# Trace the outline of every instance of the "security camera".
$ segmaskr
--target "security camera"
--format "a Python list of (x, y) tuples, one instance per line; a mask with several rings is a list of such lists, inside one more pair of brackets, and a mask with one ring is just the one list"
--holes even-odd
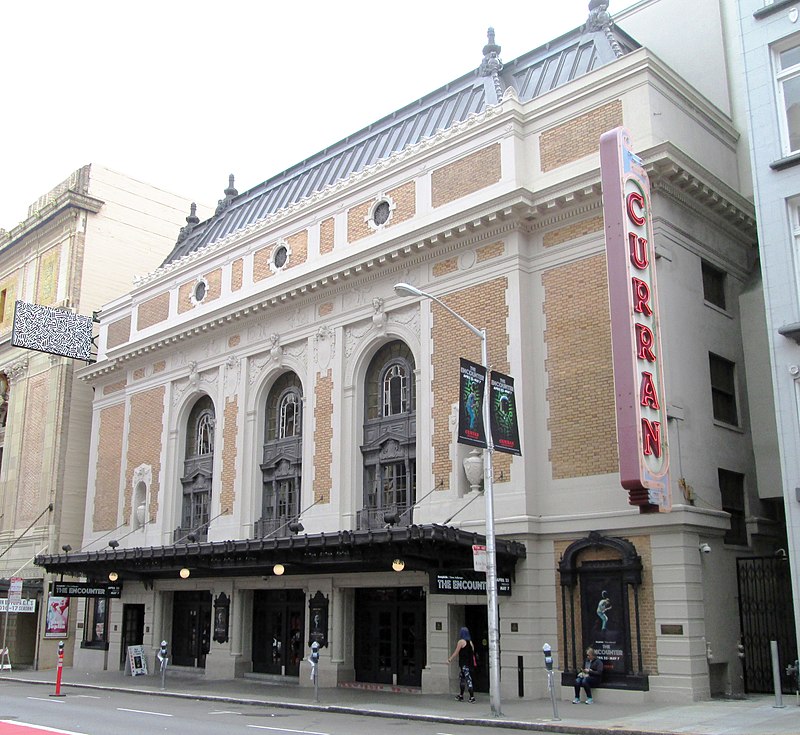
[(699, 549), (702, 553), (707, 554), (711, 553), (711, 548), (709, 544), (707, 543), (704, 543), (700, 544)]

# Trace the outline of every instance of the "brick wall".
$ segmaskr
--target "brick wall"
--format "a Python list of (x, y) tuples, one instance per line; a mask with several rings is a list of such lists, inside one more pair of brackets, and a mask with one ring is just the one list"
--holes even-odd
[[(149, 518), (151, 522), (157, 518), (160, 471), (161, 467), (162, 439), (165, 387), (160, 386), (153, 389), (133, 394), (130, 400), (130, 413), (128, 435), (128, 448), (126, 462), (126, 472), (131, 475), (136, 468), (142, 464), (151, 465), (153, 479), (150, 491), (150, 501)], [(129, 478), (125, 485), (126, 491), (123, 520), (129, 523), (132, 499)]]
[(169, 310), (169, 293), (165, 292), (139, 305), (137, 315), (137, 329), (141, 330), (162, 322), (168, 318)]
[[(432, 338), (434, 347), (431, 391), (433, 395), (431, 414), (434, 430), (432, 439), (433, 453), (433, 470), (436, 481), (450, 476), (451, 468), (450, 454), (451, 440), (449, 421), (451, 406), (458, 401), (460, 357), (481, 363), (481, 343), (478, 338), (433, 301), (431, 305), (433, 315)], [(505, 373), (509, 373), (507, 324), (508, 308), (506, 302), (507, 278), (500, 278), (446, 295), (442, 301), (468, 321), (477, 325), (487, 324), (488, 350), (489, 362), (492, 368)], [(498, 479), (502, 470), (504, 480), (510, 481), (511, 455), (496, 452), (493, 458), (494, 477)]]
[(454, 257), (433, 264), (432, 273), (433, 277), (440, 277), (454, 272), (458, 270), (458, 259)]
[(539, 138), (541, 170), (547, 172), (588, 155), (599, 151), (599, 139), (601, 134), (613, 128), (623, 125), (623, 112), (621, 100), (615, 100), (607, 104), (543, 132)]
[(43, 254), (40, 258), (38, 266), (36, 298), (36, 303), (45, 306), (51, 306), (55, 304), (57, 299), (57, 290), (61, 250), (60, 247), (54, 247)]
[(231, 291), (235, 292), (241, 289), (243, 284), (243, 259), (239, 258), (232, 263), (231, 268)]
[(447, 165), (432, 171), (432, 207), (438, 207), (475, 192), (500, 181), (501, 177), (501, 155), (500, 144), (496, 143)]
[(543, 275), (546, 327), (544, 336), (547, 352), (545, 364), (548, 380), (547, 398), (549, 406), (550, 459), (553, 478), (558, 479), (618, 472), (618, 459), (606, 261), (604, 255), (597, 255), (545, 271)]
[(477, 262), (483, 262), (503, 255), (505, 251), (504, 241), (499, 241), (481, 247), (476, 250)]
[(153, 364), (153, 373), (156, 374), (162, 372), (166, 369), (166, 360), (160, 360)]
[(18, 281), (16, 276), (11, 276), (0, 282), (0, 294), (5, 293), (5, 299), (3, 307), (3, 311), (0, 315), (0, 332), (5, 332), (10, 331), (13, 325), (15, 302), (18, 297)]
[[(411, 181), (387, 192), (387, 196), (394, 202), (395, 206), (388, 221), (384, 224), (384, 228), (392, 227), (413, 217), (416, 212), (416, 193), (415, 182)], [(370, 225), (367, 218), (376, 200), (373, 198), (350, 209), (347, 214), (347, 222), (348, 242), (353, 243), (376, 232)]]
[(254, 253), (253, 268), (253, 281), (257, 282), (273, 275), (270, 267), (270, 260), (272, 251), (274, 246), (269, 246), (259, 249)]
[[(124, 389), (127, 384), (126, 378), (113, 383), (105, 385), (103, 388), (103, 395), (109, 395)], [(134, 379), (137, 377), (134, 373)]]
[(118, 524), (117, 517), (122, 466), (125, 407), (123, 403), (101, 409), (99, 419), (97, 461), (95, 475), (95, 493), (92, 526), (94, 532), (112, 531)]
[(334, 310), (334, 304), (331, 302), (325, 302), (318, 307), (318, 313), (320, 317), (324, 317), (330, 315)]
[(220, 511), (224, 514), (232, 514), (235, 498), (236, 462), (237, 457), (238, 415), (238, 396), (226, 398), (224, 413), (221, 482)]
[(546, 232), (543, 237), (543, 243), (544, 247), (551, 247), (574, 239), (582, 236), (603, 231), (604, 225), (604, 220), (602, 215), (572, 223), (564, 227)]
[(331, 498), (332, 480), (333, 404), (333, 393), (332, 374), (329, 369), (324, 375), (318, 375), (314, 389), (315, 396), (314, 409), (314, 481), (313, 488), (314, 500), (322, 498), (322, 503), (329, 503)]
[(46, 372), (31, 376), (27, 379), (24, 427), (16, 427), (22, 429), (22, 445), (19, 460), (19, 483), (16, 504), (15, 522), (17, 526), (26, 526), (34, 520), (42, 510), (41, 504), (46, 502), (46, 495), (42, 498), (42, 484), (49, 468), (44, 466), (48, 407), (50, 395), (48, 375)]
[(292, 235), (287, 238), (287, 243), (289, 247), (290, 257), (286, 267), (289, 268), (303, 264), (307, 261), (308, 247), (308, 233), (306, 229), (300, 232)]
[(130, 339), (131, 323), (131, 317), (129, 315), (119, 320), (117, 320), (109, 324), (107, 335), (107, 348), (112, 348), (125, 343)]
[[(633, 544), (642, 560), (642, 583), (639, 589), (639, 617), (641, 628), (641, 639), (643, 668), (650, 676), (658, 673), (657, 658), (655, 612), (652, 567), (652, 554), (649, 536), (624, 537)], [(563, 639), (561, 587), (558, 573), (556, 571), (556, 598), (560, 668), (564, 670), (572, 666), (573, 654), (571, 638)], [(576, 642), (575, 656), (579, 665), (582, 661), (585, 648), (589, 642), (582, 640), (582, 605), (580, 583), (574, 589), (574, 607)], [(619, 555), (608, 547), (593, 547), (583, 551), (578, 558), (578, 567), (589, 561), (607, 561), (619, 559)], [(628, 602), (631, 652), (634, 669), (638, 668), (637, 650), (636, 646), (637, 634), (633, 588), (628, 585)], [(555, 559), (560, 560), (569, 545), (579, 539), (568, 539), (555, 542)], [(567, 613), (569, 617), (569, 595), (567, 595)], [(569, 618), (566, 625), (569, 632)]]
[[(204, 275), (207, 285), (206, 293), (202, 303), (210, 302), (220, 297), (221, 293), (222, 272), (222, 268), (218, 268), (213, 271)], [(197, 283), (197, 279), (193, 279), (184, 283), (179, 287), (178, 304), (178, 313), (182, 314), (196, 307), (198, 304), (193, 303), (191, 298)]]
[(324, 220), (320, 225), (320, 254), (326, 254), (332, 252), (334, 248), (335, 240), (335, 222), (333, 217)]

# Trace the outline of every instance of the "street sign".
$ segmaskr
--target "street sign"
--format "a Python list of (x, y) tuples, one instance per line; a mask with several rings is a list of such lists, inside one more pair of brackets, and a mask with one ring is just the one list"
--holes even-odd
[(4, 613), (7, 611), (10, 613), (33, 613), (36, 609), (36, 599), (23, 599), (18, 602), (11, 602), (10, 606), (7, 598), (0, 598), (0, 613)]
[(10, 579), (9, 586), (8, 599), (11, 604), (19, 603), (21, 599), (23, 583), (23, 578), (17, 577), (13, 577)]
[(477, 572), (486, 572), (486, 545), (472, 545), (473, 557), (473, 569)]

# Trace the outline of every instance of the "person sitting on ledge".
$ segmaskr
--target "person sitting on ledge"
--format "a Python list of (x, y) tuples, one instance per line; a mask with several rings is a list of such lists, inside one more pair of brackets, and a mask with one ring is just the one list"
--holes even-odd
[(592, 691), (592, 687), (596, 686), (601, 681), (603, 670), (603, 661), (597, 657), (593, 648), (589, 647), (586, 651), (586, 659), (581, 670), (577, 675), (574, 687), (575, 696), (573, 700), (574, 705), (580, 703), (580, 690), (582, 686), (586, 693), (585, 704), (593, 704)]

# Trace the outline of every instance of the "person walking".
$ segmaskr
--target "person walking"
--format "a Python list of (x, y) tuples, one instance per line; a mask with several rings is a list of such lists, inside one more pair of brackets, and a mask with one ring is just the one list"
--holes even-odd
[(601, 681), (603, 670), (603, 661), (597, 657), (594, 649), (590, 647), (586, 651), (586, 658), (584, 662), (583, 667), (577, 675), (574, 686), (575, 696), (572, 703), (577, 704), (581, 702), (580, 695), (580, 689), (584, 688), (586, 695), (585, 704), (593, 704), (592, 691), (592, 687), (596, 685)]
[(453, 652), (448, 658), (448, 663), (451, 663), (454, 658), (458, 657), (459, 673), (459, 681), (460, 693), (455, 697), (459, 701), (463, 701), (465, 688), (469, 695), (469, 702), (473, 704), (476, 700), (474, 694), (474, 688), (472, 676), (476, 661), (475, 658), (475, 650), (472, 642), (470, 633), (467, 627), (462, 627), (459, 632), (459, 639)]

